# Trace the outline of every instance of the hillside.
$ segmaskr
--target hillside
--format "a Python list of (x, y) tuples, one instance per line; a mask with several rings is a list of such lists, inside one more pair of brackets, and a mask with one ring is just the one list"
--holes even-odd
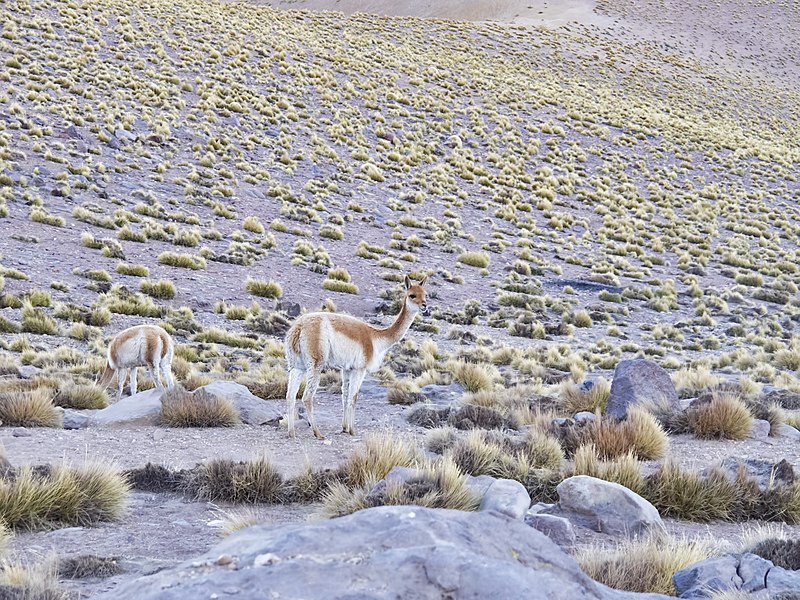
[[(560, 394), (553, 382), (607, 379), (622, 358), (648, 357), (670, 371), (683, 399), (722, 381), (738, 380), (758, 391), (779, 388), (800, 393), (799, 254), (800, 71), (796, 52), (800, 16), (790, 3), (725, 0), (718, 3), (657, 1), (573, 2), (556, 7), (547, 2), (456, 3), (323, 1), (228, 2), (185, 0), (7, 0), (0, 12), (0, 369), (6, 385), (26, 373), (51, 390), (91, 383), (103, 368), (108, 339), (122, 328), (145, 321), (163, 324), (179, 343), (176, 375), (190, 389), (216, 378), (239, 380), (266, 398), (280, 398), (285, 385), (281, 338), (297, 310), (339, 310), (387, 325), (404, 275), (429, 277), (431, 315), (419, 320), (376, 378), (382, 385), (414, 392), (427, 383), (451, 383), (464, 363), (483, 365), (490, 390), (532, 384), (540, 394)], [(95, 453), (130, 467), (168, 460), (182, 468), (218, 454), (242, 461), (263, 445), (296, 471), (309, 455), (320, 465), (334, 466), (360, 441), (337, 435), (330, 446), (284, 446), (285, 431), (254, 429), (157, 437), (134, 428), (117, 433), (33, 430), (32, 437), (3, 435), (11, 464)], [(386, 426), (417, 436), (425, 432), (404, 422), (402, 408), (384, 403), (358, 409), (367, 431)], [(677, 437), (671, 452), (685, 466), (728, 455), (730, 445)], [(739, 442), (738, 451), (800, 467), (798, 448)], [(322, 394), (323, 429), (337, 426), (336, 374)], [(800, 424), (798, 411), (786, 410), (785, 421)]]

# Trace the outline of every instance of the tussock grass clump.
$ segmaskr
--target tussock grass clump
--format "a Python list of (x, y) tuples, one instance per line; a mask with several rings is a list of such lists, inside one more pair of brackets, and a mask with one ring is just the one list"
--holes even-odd
[(257, 216), (249, 216), (244, 219), (242, 226), (245, 230), (258, 234), (262, 234), (265, 232), (265, 228), (261, 223)]
[(344, 268), (332, 268), (328, 270), (326, 279), (323, 280), (322, 287), (327, 290), (339, 292), (343, 293), (358, 294), (359, 290), (358, 286), (352, 282), (349, 272)]
[(457, 257), (457, 262), (470, 266), (480, 268), (487, 268), (490, 262), (490, 258), (488, 254), (484, 252), (478, 252), (471, 251), (467, 252), (464, 252)]
[(500, 375), (496, 367), (490, 364), (483, 364), (468, 362), (461, 360), (449, 361), (445, 366), (448, 371), (452, 373), (455, 380), (463, 385), (468, 392), (478, 392), (484, 390), (491, 390), (500, 379)]
[(621, 590), (644, 593), (649, 592), (674, 596), (676, 592), (672, 580), (674, 573), (688, 566), (711, 557), (716, 553), (714, 546), (708, 541), (677, 538), (661, 534), (623, 541), (612, 549), (599, 545), (590, 546), (580, 549), (575, 557), (582, 570), (592, 578), (610, 587)]
[(458, 429), (464, 430), (479, 429), (497, 429), (502, 430), (511, 427), (515, 424), (511, 422), (499, 411), (485, 406), (475, 405), (466, 405), (456, 409), (449, 411), (447, 418), (448, 423)]
[(708, 438), (743, 439), (751, 433), (754, 418), (744, 402), (732, 394), (723, 392), (713, 392), (709, 401), (696, 402), (686, 411), (689, 429), (699, 437)]
[(333, 482), (324, 495), (322, 514), (331, 517), (342, 516), (364, 508), (388, 505), (414, 505), (432, 508), (445, 508), (459, 510), (476, 510), (480, 500), (465, 486), (465, 476), (453, 462), (446, 457), (437, 461), (423, 465), (410, 479), (403, 481), (394, 481), (375, 486), (376, 480), (368, 480), (363, 487), (352, 489), (340, 482)]
[(237, 463), (226, 459), (214, 459), (196, 469), (189, 478), (188, 485), (198, 499), (213, 501), (225, 501), (237, 503), (276, 503), (281, 501), (283, 494), (283, 478), (269, 458), (263, 455), (251, 461)]
[(125, 263), (118, 263), (115, 269), (117, 273), (124, 275), (140, 277), (149, 277), (149, 267), (142, 265), (133, 265)]
[(591, 387), (586, 388), (580, 387), (571, 381), (566, 381), (560, 386), (558, 396), (559, 400), (558, 407), (567, 414), (573, 415), (579, 412), (584, 411), (594, 412), (598, 410), (604, 413), (610, 394), (611, 384), (604, 378), (601, 377), (592, 383)]
[(140, 283), (140, 291), (145, 294), (152, 297), (162, 299), (173, 299), (176, 294), (176, 289), (174, 284), (168, 280), (158, 280), (158, 281), (147, 279)]
[(246, 284), (246, 291), (251, 294), (262, 297), (274, 299), (279, 299), (282, 295), (282, 288), (276, 281), (266, 281), (248, 278)]
[(26, 465), (0, 479), (0, 518), (12, 528), (35, 529), (54, 524), (63, 524), (87, 526), (102, 521), (111, 521), (119, 519), (126, 509), (129, 487), (127, 481), (116, 469), (106, 464), (94, 463), (75, 469), (60, 466), (40, 472)]
[(14, 563), (4, 560), (0, 564), (0, 585), (3, 589), (5, 597), (16, 600), (68, 600), (74, 596), (66, 589), (61, 586), (58, 580), (59, 575), (57, 562), (53, 556), (34, 564)]
[(64, 227), (65, 223), (66, 223), (64, 218), (60, 216), (48, 213), (44, 208), (36, 206), (31, 210), (30, 217), (32, 221), (56, 227)]
[(401, 405), (410, 405), (421, 402), (425, 402), (426, 398), (424, 394), (420, 393), (418, 388), (412, 381), (398, 381), (390, 387), (387, 397), (388, 404)]
[(60, 389), (53, 400), (53, 404), (66, 408), (81, 409), (101, 409), (108, 406), (108, 395), (106, 390), (94, 384), (86, 384), (80, 385), (72, 384), (68, 384)]
[(730, 518), (737, 500), (737, 486), (726, 477), (725, 473), (717, 469), (712, 470), (705, 478), (695, 471), (683, 471), (673, 460), (666, 460), (655, 474), (649, 476), (645, 496), (663, 515), (701, 522)]
[(198, 270), (205, 269), (206, 265), (205, 259), (200, 256), (195, 256), (188, 254), (180, 254), (168, 251), (164, 251), (158, 257), (158, 262), (166, 265), (194, 270)]
[(633, 452), (629, 452), (610, 461), (604, 461), (600, 459), (596, 447), (591, 443), (580, 447), (575, 451), (573, 473), (575, 475), (586, 475), (620, 484), (640, 495), (644, 493), (646, 481), (641, 471), (641, 466)]
[(178, 385), (162, 394), (162, 401), (161, 420), (162, 424), (174, 427), (230, 427), (241, 423), (240, 418), (237, 410), (228, 399), (200, 390), (189, 392)]
[(63, 426), (63, 415), (53, 404), (54, 391), (47, 387), (39, 389), (0, 392), (0, 420), (4, 425), (11, 426), (36, 427), (48, 427), (59, 428)]
[[(121, 286), (114, 286), (105, 294), (100, 297), (101, 308), (111, 313), (153, 318), (161, 317), (165, 314), (166, 309), (155, 304), (152, 299), (144, 295), (137, 293), (133, 293)], [(91, 323), (94, 325), (100, 325), (100, 323)]]
[(26, 302), (22, 309), (22, 313), (21, 330), (24, 332), (47, 335), (56, 335), (58, 332), (58, 326), (56, 321), (51, 317), (41, 310)]
[(700, 367), (694, 368), (690, 367), (681, 369), (671, 375), (674, 384), (681, 398), (688, 398), (697, 395), (699, 392), (716, 387), (720, 382), (719, 377), (711, 373), (709, 367)]
[(148, 462), (144, 467), (125, 471), (124, 475), (131, 488), (143, 491), (163, 493), (164, 492), (182, 492), (186, 487), (186, 471), (172, 471), (161, 465), (155, 465)]
[(512, 439), (495, 432), (475, 431), (470, 432), (463, 438), (456, 442), (445, 452), (463, 472), (473, 475), (486, 475), (514, 479), (525, 484), (529, 476), (537, 470), (557, 470), (563, 465), (564, 455), (558, 441), (551, 437), (532, 431), (522, 440)]
[(118, 557), (102, 557), (94, 555), (81, 555), (60, 559), (58, 566), (58, 574), (60, 578), (69, 579), (105, 578), (117, 575), (124, 572)]
[(456, 429), (450, 426), (436, 427), (427, 432), (424, 444), (427, 451), (443, 455), (445, 451), (454, 446), (458, 438), (458, 433)]
[(645, 409), (638, 406), (631, 406), (626, 419), (622, 421), (601, 417), (598, 413), (596, 419), (584, 428), (586, 441), (594, 444), (600, 456), (605, 459), (612, 459), (632, 452), (639, 459), (648, 460), (660, 458), (665, 454), (668, 443), (667, 436), (656, 418)]
[(12, 334), (19, 333), (21, 329), (21, 326), (14, 322), (1, 315), (0, 316), (0, 333)]
[(201, 342), (222, 344), (233, 347), (252, 349), (258, 347), (258, 340), (255, 338), (228, 332), (218, 328), (212, 328), (194, 335), (194, 341)]
[(412, 467), (420, 464), (422, 459), (421, 452), (411, 441), (396, 437), (387, 432), (369, 434), (364, 441), (338, 469), (338, 474), (343, 483), (350, 488), (363, 487), (368, 481), (377, 481), (384, 478), (394, 466)]
[(750, 551), (784, 569), (796, 571), (800, 569), (800, 540), (796, 539), (766, 539), (756, 544)]

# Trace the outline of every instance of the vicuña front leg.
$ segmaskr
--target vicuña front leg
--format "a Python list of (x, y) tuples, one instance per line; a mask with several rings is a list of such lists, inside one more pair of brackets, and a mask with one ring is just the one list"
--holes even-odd
[(342, 432), (348, 432), (347, 425), (348, 425), (347, 418), (349, 391), (349, 385), (352, 371), (341, 369), (342, 393)]
[(366, 374), (366, 370), (353, 370), (350, 375), (348, 389), (348, 397), (347, 406), (345, 412), (345, 422), (343, 427), (343, 431), (352, 435), (356, 435), (355, 422), (355, 405), (361, 385)]

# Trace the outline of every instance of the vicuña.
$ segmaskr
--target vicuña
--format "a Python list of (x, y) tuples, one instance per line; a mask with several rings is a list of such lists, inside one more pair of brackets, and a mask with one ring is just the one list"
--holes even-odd
[(313, 404), (322, 371), (327, 368), (337, 368), (341, 370), (343, 416), (342, 431), (355, 436), (354, 413), (358, 393), (367, 372), (372, 373), (379, 368), (388, 349), (404, 337), (418, 313), (427, 311), (426, 292), (423, 286), (427, 278), (415, 283), (406, 275), (405, 280), (405, 295), (402, 307), (394, 322), (387, 328), (376, 328), (355, 317), (343, 314), (319, 312), (305, 314), (299, 317), (286, 334), (285, 347), (288, 375), (286, 420), (290, 437), (295, 437), (295, 409), (297, 392), (305, 377), (306, 385), (302, 398), (313, 433), (318, 439), (324, 439), (316, 423)]
[(121, 398), (128, 370), (130, 369), (130, 395), (135, 395), (137, 391), (137, 367), (146, 367), (155, 383), (157, 388), (163, 389), (161, 378), (163, 374), (169, 388), (173, 388), (174, 382), (171, 368), (174, 352), (174, 343), (170, 335), (161, 327), (152, 325), (140, 325), (124, 329), (112, 339), (107, 352), (107, 365), (97, 384), (103, 388), (107, 387), (116, 373), (118, 377), (118, 402)]

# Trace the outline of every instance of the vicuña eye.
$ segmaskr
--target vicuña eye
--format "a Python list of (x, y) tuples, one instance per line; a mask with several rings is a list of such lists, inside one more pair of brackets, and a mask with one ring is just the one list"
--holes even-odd
[(410, 298), (414, 299), (416, 298), (416, 294), (414, 293), (410, 294), (409, 295)]

